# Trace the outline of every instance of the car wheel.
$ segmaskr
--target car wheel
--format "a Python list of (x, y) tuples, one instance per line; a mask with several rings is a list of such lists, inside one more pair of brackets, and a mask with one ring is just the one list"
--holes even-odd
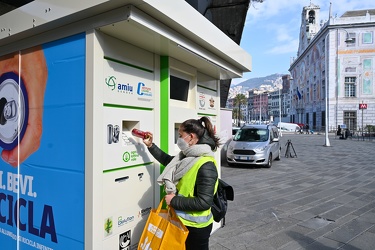
[(230, 167), (232, 167), (236, 165), (233, 163), (227, 162), (227, 165)]
[(270, 154), (268, 158), (267, 163), (265, 166), (267, 168), (271, 168), (272, 164), (272, 154)]
[(279, 148), (278, 153), (278, 155), (275, 160), (276, 160), (280, 161), (281, 159), (281, 148)]

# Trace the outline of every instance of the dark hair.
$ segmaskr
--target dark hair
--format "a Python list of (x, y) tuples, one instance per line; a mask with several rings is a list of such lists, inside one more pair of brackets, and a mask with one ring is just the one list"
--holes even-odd
[(181, 125), (182, 130), (187, 133), (194, 133), (197, 135), (198, 139), (199, 140), (204, 137), (206, 131), (207, 137), (208, 135), (211, 140), (212, 138), (212, 144), (214, 145), (210, 145), (213, 150), (216, 150), (220, 145), (219, 140), (220, 140), (215, 134), (214, 128), (209, 118), (205, 117), (201, 117), (200, 119), (191, 119), (184, 121)]

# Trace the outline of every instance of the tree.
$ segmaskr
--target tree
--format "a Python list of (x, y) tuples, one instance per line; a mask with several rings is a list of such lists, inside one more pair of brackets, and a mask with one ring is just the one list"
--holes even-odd
[(234, 106), (237, 107), (238, 107), (237, 110), (238, 114), (237, 112), (237, 118), (238, 126), (240, 126), (240, 121), (242, 117), (241, 110), (241, 105), (247, 104), (247, 99), (245, 95), (243, 94), (237, 94), (235, 98), (234, 99)]
[(233, 107), (232, 112), (232, 119), (234, 120), (238, 120), (239, 119), (238, 116), (238, 108), (237, 107)]

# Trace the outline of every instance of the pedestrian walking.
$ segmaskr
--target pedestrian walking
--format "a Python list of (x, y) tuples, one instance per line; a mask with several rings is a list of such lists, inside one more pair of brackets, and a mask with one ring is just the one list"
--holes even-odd
[(307, 123), (305, 126), (305, 130), (306, 134), (309, 134), (309, 125)]

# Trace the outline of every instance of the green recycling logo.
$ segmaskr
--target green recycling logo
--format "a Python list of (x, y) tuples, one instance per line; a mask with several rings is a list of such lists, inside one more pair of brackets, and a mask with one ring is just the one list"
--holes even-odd
[(116, 77), (114, 76), (110, 76), (109, 78), (105, 78), (105, 82), (108, 87), (111, 88), (112, 92), (115, 88), (116, 84), (115, 79), (116, 81)]
[(124, 162), (128, 162), (129, 161), (131, 157), (129, 152), (125, 152), (123, 155), (123, 160)]
[(107, 235), (113, 234), (112, 233), (113, 225), (112, 218), (108, 218), (105, 220), (104, 229)]

